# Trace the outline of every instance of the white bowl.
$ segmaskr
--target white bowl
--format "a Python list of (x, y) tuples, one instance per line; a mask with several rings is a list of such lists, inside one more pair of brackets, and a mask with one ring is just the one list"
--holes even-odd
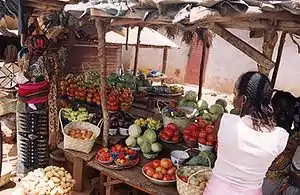
[(142, 149), (139, 147), (128, 147), (131, 149), (136, 150), (134, 151), (138, 152)]
[(184, 163), (184, 161), (185, 161), (189, 158), (189, 154), (185, 151), (177, 150), (175, 150), (171, 152), (171, 159), (174, 165), (178, 165), (178, 164), (180, 165)]
[(212, 151), (214, 147), (215, 146), (209, 146), (198, 143), (199, 148), (198, 146), (199, 151)]
[(109, 135), (113, 136), (117, 134), (118, 129), (109, 129)]
[(128, 133), (128, 129), (126, 128), (119, 128), (119, 131), (120, 135), (124, 136), (128, 136), (129, 134)]

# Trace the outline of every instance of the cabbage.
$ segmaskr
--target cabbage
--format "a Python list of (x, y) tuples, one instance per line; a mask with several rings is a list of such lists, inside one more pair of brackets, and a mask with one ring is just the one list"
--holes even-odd
[(224, 109), (223, 106), (222, 106), (218, 104), (213, 104), (215, 105), (211, 105), (209, 109), (209, 112), (213, 115), (218, 115), (218, 116), (224, 113)]
[(152, 142), (151, 148), (154, 153), (156, 153), (161, 152), (163, 148), (162, 144), (161, 144), (157, 142), (153, 143)]
[(144, 142), (141, 146), (141, 151), (144, 153), (148, 154), (152, 152), (151, 148), (151, 144), (147, 142)]
[(204, 120), (209, 121), (213, 120), (212, 119), (212, 115), (209, 113), (204, 113), (202, 116)]
[(197, 100), (197, 96), (196, 92), (192, 91), (187, 91), (184, 97), (184, 99), (188, 101), (192, 101), (196, 102)]
[(156, 132), (153, 130), (147, 129), (149, 130), (146, 130), (143, 136), (144, 141), (151, 143), (152, 143), (156, 142), (157, 138)]
[(216, 100), (215, 104), (219, 104), (220, 105), (225, 109), (227, 106), (227, 101), (223, 99), (219, 99), (217, 100)]
[(131, 136), (129, 136), (125, 141), (126, 145), (129, 147), (135, 147), (137, 143), (137, 142), (136, 138), (135, 138)]
[(199, 100), (197, 103), (198, 109), (201, 110), (206, 110), (208, 108), (208, 104), (207, 101), (203, 100)]
[(239, 115), (241, 113), (236, 109), (232, 109), (230, 112), (230, 114)]
[(139, 137), (141, 135), (142, 131), (141, 127), (135, 124), (133, 124), (129, 127), (128, 131), (130, 136), (134, 137), (135, 138)]
[(139, 136), (137, 139), (137, 143), (140, 147), (144, 142), (143, 136)]
[(196, 103), (192, 101), (188, 101), (184, 99), (181, 101), (180, 100), (179, 106), (184, 107), (198, 108), (197, 104)]
[(209, 162), (207, 158), (209, 158), (210, 161), (212, 166), (213, 167), (216, 160), (216, 155), (210, 151), (201, 151), (198, 156), (196, 156), (190, 159), (187, 163), (187, 165), (194, 166), (204, 166), (209, 167)]

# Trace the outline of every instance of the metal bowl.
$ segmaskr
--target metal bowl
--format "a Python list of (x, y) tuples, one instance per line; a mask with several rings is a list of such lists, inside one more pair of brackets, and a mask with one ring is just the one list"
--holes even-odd
[(155, 185), (165, 186), (174, 185), (176, 183), (176, 179), (174, 180), (167, 181), (159, 180), (152, 178), (146, 175), (144, 171), (144, 166), (142, 169), (142, 174), (152, 183), (157, 184)]

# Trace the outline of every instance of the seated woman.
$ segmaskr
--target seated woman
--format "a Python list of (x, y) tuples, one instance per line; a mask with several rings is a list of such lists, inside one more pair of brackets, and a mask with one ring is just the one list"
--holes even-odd
[(292, 161), (293, 156), (296, 150), (300, 143), (300, 141), (298, 137), (298, 133), (294, 133), (292, 129), (294, 111), (295, 107), (296, 99), (291, 93), (282, 91), (276, 91), (272, 99), (272, 105), (274, 109), (274, 113), (277, 126), (281, 127), (288, 131), (290, 135), (288, 141), (287, 146), (283, 152), (274, 160), (266, 175), (266, 179), (264, 180), (263, 189), (263, 195), (274, 195), (280, 186), (280, 184), (284, 179), (287, 175)]

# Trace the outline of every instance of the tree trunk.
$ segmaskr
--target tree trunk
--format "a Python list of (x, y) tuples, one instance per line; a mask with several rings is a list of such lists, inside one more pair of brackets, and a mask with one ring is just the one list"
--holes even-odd
[(95, 21), (95, 25), (97, 30), (98, 40), (98, 58), (100, 65), (101, 69), (100, 76), (101, 99), (101, 103), (103, 115), (103, 123), (104, 121), (103, 128), (103, 146), (107, 148), (108, 143), (109, 129), (109, 115), (107, 106), (106, 91), (106, 71), (107, 67), (106, 52), (106, 46), (105, 37), (106, 31), (108, 28), (108, 23), (105, 22), (97, 18)]

